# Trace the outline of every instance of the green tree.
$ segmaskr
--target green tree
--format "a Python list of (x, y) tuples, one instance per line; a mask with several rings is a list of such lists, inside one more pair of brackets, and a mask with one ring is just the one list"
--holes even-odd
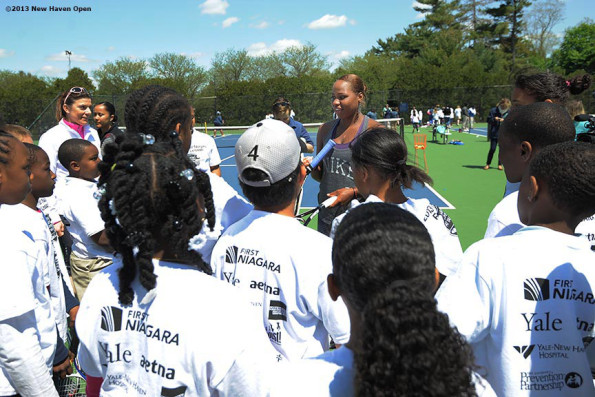
[(286, 70), (286, 75), (289, 77), (295, 77), (299, 78), (307, 76), (311, 76), (320, 74), (329, 69), (328, 58), (316, 51), (316, 46), (311, 43), (308, 43), (302, 46), (293, 46), (288, 48), (282, 53), (280, 55), (281, 60)]
[(173, 53), (161, 53), (155, 55), (148, 61), (149, 65), (153, 71), (153, 75), (158, 79), (162, 79), (167, 82), (166, 86), (171, 86), (187, 98), (192, 99), (198, 94), (200, 90), (207, 82), (207, 73), (204, 68), (200, 66), (191, 58), (187, 56)]
[(149, 78), (149, 74), (147, 68), (147, 62), (144, 60), (134, 60), (127, 58), (120, 58), (113, 62), (107, 62), (94, 71), (93, 75), (98, 82), (98, 93), (103, 94), (118, 94), (122, 95), (130, 92), (136, 88)]
[(228, 84), (229, 83), (244, 80), (248, 78), (251, 67), (252, 57), (249, 56), (247, 50), (243, 49), (241, 50), (229, 49), (225, 51), (216, 53), (211, 61), (212, 65), (210, 72), (211, 81), (216, 87)]
[(510, 70), (513, 72), (517, 69), (516, 60), (520, 42), (525, 28), (524, 13), (531, 4), (530, 0), (501, 0), (493, 7), (486, 8), (485, 12), (493, 18), (494, 21), (481, 29), (491, 33), (493, 44), (504, 51), (505, 53), (510, 54), (511, 60)]
[(93, 92), (95, 91), (95, 87), (92, 81), (86, 72), (79, 68), (75, 67), (69, 70), (66, 79), (61, 79), (59, 78), (53, 81), (53, 89), (55, 90), (56, 94), (63, 91), (68, 90), (73, 87), (85, 87), (88, 91)]
[(554, 52), (552, 56), (553, 63), (562, 68), (568, 75), (576, 71), (583, 70), (590, 74), (595, 74), (595, 24), (592, 20), (587, 18), (579, 24), (566, 30), (562, 43), (559, 49)]
[(4, 70), (0, 72), (0, 111), (6, 123), (12, 123), (28, 127), (55, 96), (46, 81), (32, 74), (23, 72), (15, 72)]

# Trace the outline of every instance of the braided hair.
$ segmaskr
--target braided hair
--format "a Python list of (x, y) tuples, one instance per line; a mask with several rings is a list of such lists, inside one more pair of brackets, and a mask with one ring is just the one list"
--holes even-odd
[(542, 102), (548, 99), (555, 103), (565, 104), (571, 94), (576, 95), (581, 93), (590, 87), (591, 83), (591, 76), (588, 74), (567, 79), (557, 74), (549, 72), (544, 72), (531, 75), (519, 75), (515, 82), (515, 86), (521, 89), (531, 96), (534, 96), (537, 102)]
[(156, 142), (166, 142), (172, 144), (176, 155), (185, 162), (186, 168), (193, 170), (198, 183), (200, 193), (204, 199), (208, 225), (212, 231), (215, 224), (215, 213), (213, 197), (209, 178), (207, 174), (196, 169), (195, 164), (188, 158), (179, 138), (172, 139), (171, 135), (178, 123), (186, 127), (191, 127), (192, 119), (192, 108), (188, 101), (174, 90), (158, 85), (149, 85), (132, 93), (125, 104), (125, 121), (127, 132), (135, 133), (150, 134), (155, 137)]
[(472, 352), (462, 336), (449, 325), (448, 317), (437, 310), (433, 294), (435, 286), (435, 258), (431, 239), (425, 227), (411, 214), (393, 205), (382, 203), (372, 203), (357, 207), (348, 213), (338, 228), (333, 245), (333, 278), (343, 297), (361, 315), (363, 336), (353, 344), (355, 376), (355, 396), (476, 396), (472, 380)]
[(411, 188), (413, 180), (421, 184), (432, 184), (432, 178), (422, 170), (417, 167), (406, 164), (407, 158), (407, 147), (405, 142), (402, 137), (391, 130), (384, 127), (374, 127), (365, 131), (351, 144), (352, 160), (355, 167), (372, 167), (384, 178), (390, 180), (391, 187), (400, 187), (401, 185), (407, 188)]
[[(188, 240), (200, 232), (202, 225), (202, 211), (197, 204), (200, 194), (199, 181), (195, 178), (189, 179), (181, 172), (188, 169), (186, 161), (173, 150), (171, 143), (166, 142), (144, 145), (143, 138), (138, 134), (127, 133), (117, 138), (115, 143), (108, 145), (104, 159), (100, 165), (101, 175), (99, 186), (105, 190), (99, 202), (99, 207), (111, 246), (122, 256), (123, 266), (119, 272), (120, 285), (119, 300), (124, 305), (130, 304), (134, 296), (131, 284), (137, 274), (141, 285), (149, 291), (157, 285), (152, 260), (154, 253), (166, 247), (176, 260), (196, 267), (207, 274), (212, 274), (210, 265), (204, 262), (196, 251), (188, 249)], [(176, 135), (169, 139), (179, 141)]]

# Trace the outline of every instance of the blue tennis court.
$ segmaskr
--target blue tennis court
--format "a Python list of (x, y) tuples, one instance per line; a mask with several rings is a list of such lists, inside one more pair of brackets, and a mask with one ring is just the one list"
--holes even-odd
[[(242, 193), (238, 180), (238, 175), (234, 155), (234, 146), (240, 135), (233, 135), (229, 134), (222, 137), (219, 136), (215, 138), (219, 152), (222, 161), (221, 166), (222, 176), (237, 192)], [(412, 198), (426, 198), (433, 204), (443, 209), (452, 209), (456, 208), (430, 186), (423, 187), (416, 183), (411, 190), (409, 189), (405, 190), (405, 195)], [(319, 183), (310, 177), (305, 181), (302, 203), (302, 208), (312, 208), (318, 205), (317, 195), (319, 190)], [(311, 133), (313, 141), (316, 142), (316, 133)]]

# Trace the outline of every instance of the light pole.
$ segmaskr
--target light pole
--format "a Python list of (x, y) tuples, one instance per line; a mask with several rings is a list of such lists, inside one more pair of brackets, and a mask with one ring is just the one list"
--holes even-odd
[(68, 58), (68, 69), (70, 72), (71, 66), (71, 58), (72, 52), (67, 50), (66, 49), (65, 53)]

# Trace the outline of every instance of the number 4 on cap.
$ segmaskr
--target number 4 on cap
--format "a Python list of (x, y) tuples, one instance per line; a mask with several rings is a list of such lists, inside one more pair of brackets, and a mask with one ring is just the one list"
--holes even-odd
[(255, 145), (252, 149), (248, 154), (247, 157), (252, 157), (252, 158), (255, 162), (259, 156), (258, 153), (258, 145)]

